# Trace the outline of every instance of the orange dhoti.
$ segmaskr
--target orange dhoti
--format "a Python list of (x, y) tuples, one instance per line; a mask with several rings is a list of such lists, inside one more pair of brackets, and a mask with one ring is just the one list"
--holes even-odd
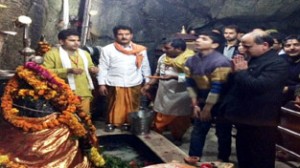
[(139, 84), (138, 86), (130, 87), (109, 87), (108, 102), (108, 123), (110, 123), (116, 126), (119, 126), (125, 123), (128, 123), (128, 114), (132, 112), (138, 111), (140, 104), (140, 91), (141, 87)]
[[(79, 144), (78, 140), (73, 139), (71, 133), (67, 127), (63, 125), (55, 127), (56, 128), (47, 129), (35, 132), (25, 132), (21, 129), (13, 126), (9, 123), (5, 121), (0, 119), (0, 156), (8, 156), (10, 163), (17, 167), (21, 167), (21, 164), (23, 167), (38, 168), (59, 168), (88, 168), (93, 166), (89, 163), (88, 158), (84, 156), (79, 148)], [(52, 118), (54, 114), (42, 118), (46, 123), (50, 116)]]
[(181, 139), (186, 131), (190, 126), (191, 121), (190, 120), (190, 116), (182, 116), (168, 115), (160, 113), (158, 113), (156, 114), (155, 123), (155, 130), (160, 133), (161, 133), (168, 127), (170, 130), (173, 137), (177, 140), (181, 140)]

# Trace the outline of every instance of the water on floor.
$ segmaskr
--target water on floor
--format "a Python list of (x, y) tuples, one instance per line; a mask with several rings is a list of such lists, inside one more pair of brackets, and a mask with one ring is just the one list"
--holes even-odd
[(124, 135), (114, 135), (100, 136), (99, 139), (100, 144), (102, 152), (104, 155), (108, 155), (120, 158), (121, 160), (131, 162), (129, 161), (134, 161), (139, 163), (143, 163), (143, 165), (148, 165), (160, 163), (164, 162), (153, 152), (139, 139), (134, 135), (126, 134)]

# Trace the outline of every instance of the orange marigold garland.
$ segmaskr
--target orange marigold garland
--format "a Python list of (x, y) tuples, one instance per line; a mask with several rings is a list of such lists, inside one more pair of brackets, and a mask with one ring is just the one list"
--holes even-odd
[(51, 45), (46, 41), (45, 36), (42, 36), (39, 42), (38, 41), (38, 46), (36, 50), (36, 55), (40, 55), (41, 56), (43, 55), (51, 49)]
[[(44, 67), (33, 62), (28, 62), (23, 66), (17, 67), (15, 76), (10, 79), (6, 85), (1, 104), (3, 115), (5, 119), (16, 127), (21, 128), (25, 131), (39, 131), (44, 129), (56, 127), (61, 124), (68, 126), (74, 136), (88, 138), (91, 145), (95, 147), (97, 146), (97, 140), (95, 132), (96, 128), (92, 124), (90, 116), (83, 111), (80, 106), (80, 98), (74, 94), (68, 85), (60, 78), (55, 74), (49, 71)], [(52, 105), (61, 111), (61, 112), (47, 122), (32, 117), (20, 116), (18, 106), (13, 103), (14, 99), (28, 97), (36, 100), (43, 98), (51, 102)], [(20, 83), (23, 80), (32, 87), (28, 88), (20, 88), (22, 87)]]

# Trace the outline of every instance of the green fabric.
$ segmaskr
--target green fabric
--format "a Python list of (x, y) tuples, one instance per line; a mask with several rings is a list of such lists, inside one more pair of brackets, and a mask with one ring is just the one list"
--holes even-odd
[[(44, 66), (55, 73), (67, 82), (67, 69), (63, 68), (61, 60), (59, 55), (59, 51), (58, 48), (53, 48), (44, 55), (44, 61), (43, 66)], [(76, 90), (73, 92), (77, 95), (83, 97), (92, 97), (92, 95), (91, 91), (88, 86), (89, 86), (87, 75), (83, 72), (82, 74), (74, 76), (76, 86)], [(77, 51), (76, 54), (70, 57), (78, 57), (78, 65), (74, 64), (71, 60), (71, 66), (75, 68), (76, 67), (78, 67), (84, 69), (84, 65), (83, 61), (79, 55)], [(85, 51), (88, 62), (88, 68), (95, 66), (92, 62), (90, 55), (86, 52)]]

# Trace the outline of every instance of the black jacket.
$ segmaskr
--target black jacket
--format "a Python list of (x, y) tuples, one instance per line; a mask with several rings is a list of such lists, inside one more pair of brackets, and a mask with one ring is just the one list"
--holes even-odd
[(282, 92), (285, 82), (288, 76), (288, 63), (274, 51), (270, 50), (259, 57), (253, 57), (249, 62), (248, 69), (230, 74), (227, 85), (229, 86), (220, 108), (221, 115), (227, 119), (235, 123), (245, 124), (257, 126), (273, 126), (277, 124), (281, 104)]
[(287, 62), (289, 66), (289, 72), (287, 81), (285, 82), (285, 86), (289, 87), (288, 88), (288, 90), (284, 95), (284, 97), (282, 105), (284, 105), (288, 102), (295, 99), (294, 93), (295, 95), (296, 86), (300, 84), (300, 80), (299, 76), (300, 72), (300, 55), (291, 57), (286, 54), (284, 54), (280, 56), (283, 57)]

